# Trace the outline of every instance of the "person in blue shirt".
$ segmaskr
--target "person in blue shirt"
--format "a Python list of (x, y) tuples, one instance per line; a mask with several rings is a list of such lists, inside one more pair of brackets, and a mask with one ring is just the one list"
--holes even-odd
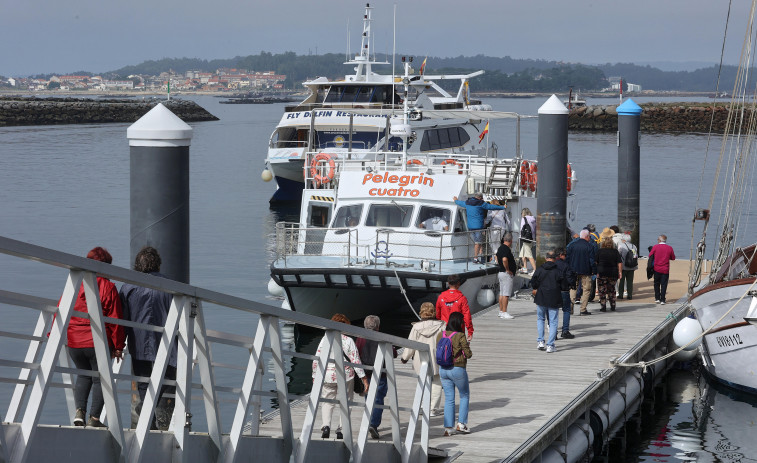
[(474, 249), (474, 262), (478, 263), (482, 263), (484, 259), (478, 259), (482, 252), (483, 245), (485, 241), (484, 222), (487, 214), (487, 210), (502, 210), (507, 206), (501, 206), (490, 204), (484, 201), (482, 193), (476, 193), (464, 202), (459, 200), (457, 196), (454, 196), (453, 199), (458, 206), (465, 207), (466, 211), (468, 228), (473, 231)]

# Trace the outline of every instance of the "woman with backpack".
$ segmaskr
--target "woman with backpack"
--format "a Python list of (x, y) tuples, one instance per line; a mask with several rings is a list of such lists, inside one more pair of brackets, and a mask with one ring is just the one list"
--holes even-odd
[[(633, 292), (633, 287), (634, 273), (638, 268), (638, 251), (635, 245), (631, 244), (631, 236), (627, 233), (622, 235), (621, 242), (618, 246), (618, 250), (623, 264), (622, 269), (622, 275), (619, 281), (618, 290), (618, 298), (632, 300)], [(627, 290), (627, 295), (624, 294), (624, 290)]]
[(531, 263), (531, 272), (535, 271), (536, 265), (532, 250), (536, 237), (536, 220), (529, 208), (523, 208), (521, 215), (520, 248), (519, 253), (519, 259), (521, 259), (522, 267), (519, 273), (529, 273), (528, 268), (528, 263)]
[[(440, 375), (445, 397), (444, 420), (444, 436), (451, 436), (454, 432), (469, 433), (470, 431), (467, 425), (469, 402), (469, 382), (466, 368), (467, 364), (467, 359), (473, 356), (464, 332), (463, 314), (454, 311), (449, 317), (447, 325), (437, 346), (436, 359), (440, 369)], [(455, 426), (455, 387), (459, 392), (460, 396), (459, 419)]]
[(597, 288), (600, 300), (600, 312), (607, 312), (606, 302), (609, 298), (611, 312), (616, 310), (616, 296), (615, 285), (617, 281), (622, 275), (622, 263), (620, 254), (613, 244), (612, 238), (612, 232), (605, 228), (608, 232), (603, 231), (601, 235), (602, 239), (600, 244), (600, 248), (596, 255), (595, 259), (597, 271)]

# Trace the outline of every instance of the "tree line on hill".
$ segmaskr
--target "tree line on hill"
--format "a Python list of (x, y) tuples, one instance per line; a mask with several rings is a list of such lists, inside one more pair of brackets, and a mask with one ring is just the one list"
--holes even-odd
[[(648, 65), (644, 66), (628, 63), (589, 65), (553, 61), (477, 55), (443, 58), (427, 57), (426, 74), (437, 74), (468, 73), (482, 69), (486, 71), (484, 75), (477, 77), (471, 82), (471, 91), (504, 92), (564, 92), (570, 87), (588, 91), (600, 90), (609, 86), (608, 77), (622, 77), (624, 82), (638, 84), (645, 90), (710, 92), (715, 90), (719, 68), (715, 66), (689, 71), (663, 71)], [(353, 72), (352, 67), (343, 64), (347, 60), (344, 54), (298, 55), (293, 52), (275, 54), (264, 51), (257, 55), (239, 56), (228, 59), (167, 58), (148, 61), (109, 72), (104, 75), (124, 79), (133, 74), (156, 75), (170, 70), (181, 75), (192, 69), (210, 73), (222, 68), (234, 68), (258, 71), (273, 71), (287, 76), (284, 88), (297, 90), (302, 88), (300, 82), (318, 77), (340, 78)], [(730, 91), (736, 75), (736, 66), (723, 66), (719, 87), (720, 91)], [(373, 67), (376, 72), (390, 74), (392, 57), (378, 54), (377, 61), (388, 61), (389, 65)], [(416, 56), (413, 64), (417, 72), (424, 58)], [(396, 58), (396, 72), (401, 73), (400, 59)], [(82, 70), (81, 74), (92, 74)]]

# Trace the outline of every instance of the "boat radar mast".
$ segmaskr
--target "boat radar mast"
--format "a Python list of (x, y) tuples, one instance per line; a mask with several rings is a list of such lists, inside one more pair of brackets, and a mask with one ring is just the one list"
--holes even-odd
[(354, 69), (356, 71), (354, 76), (346, 76), (346, 80), (361, 81), (366, 81), (368, 76), (373, 74), (371, 67), (375, 64), (390, 64), (387, 62), (377, 62), (371, 59), (371, 21), (371, 12), (372, 8), (369, 3), (366, 3), (364, 18), (363, 32), (361, 39), (361, 45), (360, 52), (352, 59), (343, 64), (352, 64), (356, 65)]

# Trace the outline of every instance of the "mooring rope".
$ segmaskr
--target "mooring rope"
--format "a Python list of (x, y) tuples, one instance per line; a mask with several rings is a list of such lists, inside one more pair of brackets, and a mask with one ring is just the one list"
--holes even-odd
[(422, 320), (418, 313), (416, 312), (408, 298), (406, 294), (406, 291), (403, 286), (396, 270), (397, 269), (392, 269), (394, 273), (396, 278), (401, 292), (405, 298), (411, 310), (416, 316), (418, 320)]

